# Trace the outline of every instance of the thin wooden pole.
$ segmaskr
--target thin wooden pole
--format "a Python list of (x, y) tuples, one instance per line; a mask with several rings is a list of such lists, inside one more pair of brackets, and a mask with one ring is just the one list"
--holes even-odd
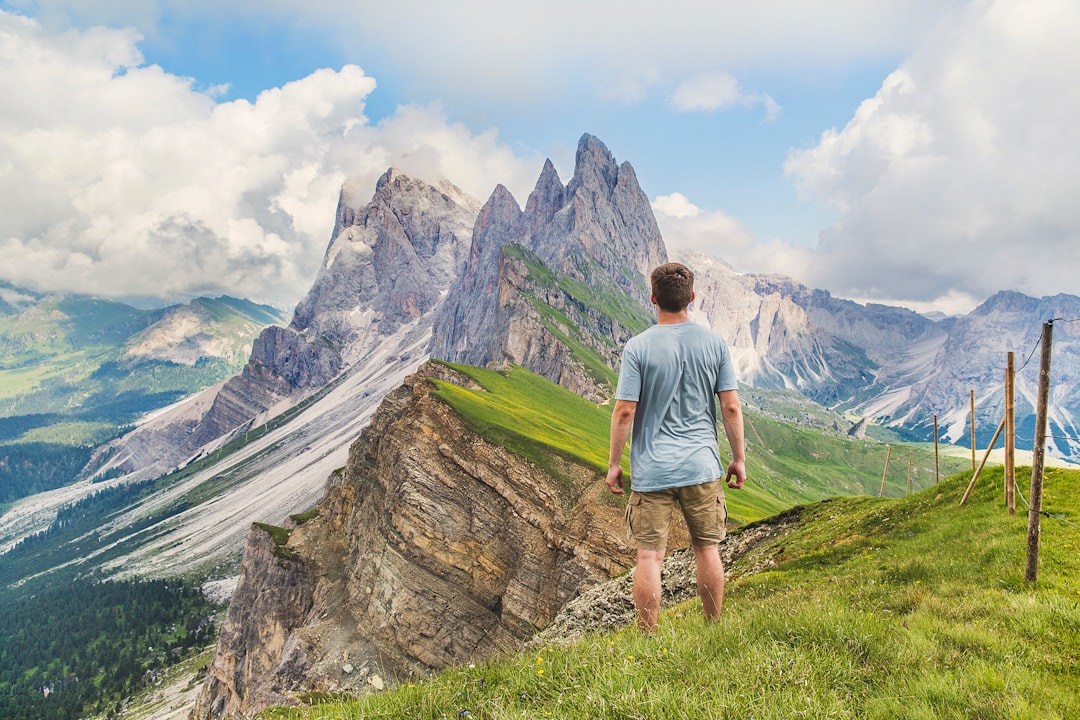
[(970, 390), (970, 422), (971, 444), (971, 462), (972, 470), (974, 471), (976, 467), (976, 445), (975, 422), (975, 394), (974, 390)]
[(1047, 425), (1053, 327), (1053, 319), (1043, 324), (1036, 422), (1029, 501), (1030, 508), (1029, 514), (1025, 579), (1029, 582), (1036, 581), (1038, 560), (1043, 478)]
[(882, 498), (884, 491), (885, 487), (885, 483), (888, 470), (891, 453), (891, 444), (888, 449), (882, 481), (878, 496)]
[(973, 474), (973, 476), (959, 504), (964, 504), (967, 500), (975, 485), (976, 481), (981, 473), (990, 455), (994, 445), (1002, 432), (1006, 421), (1003, 419), (994, 435), (978, 468)]
[(909, 495), (911, 491), (911, 478), (912, 474), (913, 454), (913, 450), (909, 450), (909, 459), (907, 477), (907, 486), (906, 495)]
[(1016, 511), (1015, 504), (1015, 387), (1014, 352), (1010, 351), (1007, 354), (1007, 366), (1005, 380), (1005, 453), (1004, 457), (1005, 465), (1004, 473), (1005, 491), (1005, 500), (1009, 515), (1014, 515)]
[(938, 428), (938, 421), (936, 413), (933, 417), (934, 436), (935, 458), (935, 486), (939, 481), (940, 472), (939, 465), (939, 451)]

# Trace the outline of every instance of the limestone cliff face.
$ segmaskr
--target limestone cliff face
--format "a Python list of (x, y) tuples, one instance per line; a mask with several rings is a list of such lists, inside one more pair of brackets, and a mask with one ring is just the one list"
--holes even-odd
[(200, 694), (201, 714), (206, 717), (245, 717), (262, 708), (288, 701), (288, 691), (300, 689), (285, 675), (275, 672), (291, 631), (311, 609), (316, 578), (311, 566), (281, 548), (268, 530), (260, 526), (253, 526), (249, 533), (240, 572), (240, 577), (227, 618), (221, 630), (212, 672)]
[(498, 302), (494, 314), (506, 328), (496, 358), (520, 365), (594, 402), (605, 402), (611, 397), (621, 349), (632, 336), (646, 327), (651, 319), (640, 305), (624, 294), (615, 291), (611, 296), (621, 305), (618, 312), (613, 312), (610, 305), (606, 309), (598, 294), (567, 282), (568, 278), (541, 265), (538, 259), (519, 246), (511, 246), (500, 256)]
[[(567, 463), (561, 470), (563, 485), (520, 457), (472, 432), (448, 405), (434, 395), (434, 377), (468, 388), (472, 382), (442, 365), (428, 363), (383, 401), (372, 421), (352, 447), (346, 468), (332, 479), (317, 517), (292, 530), (277, 556), (258, 531), (253, 531), (238, 590), (193, 718), (240, 717), (273, 703), (290, 702), (290, 690), (364, 690), (452, 664), (478, 660), (515, 648), (551, 622), (561, 608), (583, 588), (626, 570), (631, 557), (625, 547), (621, 509), (598, 502), (604, 481), (592, 469)], [(567, 495), (566, 478), (579, 490)]]

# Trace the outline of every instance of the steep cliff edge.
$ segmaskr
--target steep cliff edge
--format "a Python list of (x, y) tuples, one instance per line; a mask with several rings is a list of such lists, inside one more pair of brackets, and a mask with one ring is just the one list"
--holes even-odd
[(442, 364), (426, 363), (383, 401), (371, 423), (351, 448), (347, 467), (333, 477), (314, 518), (290, 530), (252, 529), (239, 583), (207, 680), (192, 716), (198, 719), (245, 716), (271, 704), (294, 702), (291, 691), (363, 690), (453, 664), (483, 659), (518, 647), (553, 620), (560, 609), (586, 587), (625, 571), (631, 558), (625, 546), (621, 507), (604, 501), (603, 482), (594, 466), (554, 452), (548, 456), (554, 465), (544, 469), (480, 434), (438, 394), (440, 387), (480, 395), (486, 391), (468, 377)]

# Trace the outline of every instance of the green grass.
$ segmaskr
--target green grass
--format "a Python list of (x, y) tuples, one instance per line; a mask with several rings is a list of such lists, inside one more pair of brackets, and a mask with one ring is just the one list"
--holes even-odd
[[(561, 501), (569, 508), (587, 487), (565, 475), (563, 460), (594, 469), (598, 482), (606, 472), (611, 406), (598, 406), (515, 365), (503, 372), (445, 363), (471, 378), (484, 389), (478, 393), (451, 383), (435, 381), (437, 395), (457, 411), (473, 431), (508, 448), (549, 473), (558, 483)], [(760, 415), (747, 409), (745, 413), (749, 481), (742, 490), (727, 492), (729, 516), (740, 525), (767, 517), (793, 506), (839, 495), (879, 493), (888, 448), (880, 443), (860, 441)], [(894, 446), (885, 495), (902, 496), (907, 490), (908, 447)], [(933, 452), (915, 449), (911, 482), (915, 490), (933, 483)], [(964, 466), (961, 459), (942, 459), (942, 468), (955, 472)], [(623, 499), (603, 492), (603, 501), (621, 504)], [(721, 439), (722, 457), (729, 457), (725, 439)], [(629, 452), (625, 452), (623, 467), (629, 471)]]
[[(310, 708), (268, 710), (264, 718), (569, 718), (960, 718), (1007, 719), (1080, 717), (1080, 551), (1080, 471), (1048, 471), (1044, 505), (1070, 522), (1043, 519), (1039, 580), (1032, 586), (1023, 581), (1027, 515), (1007, 516), (1000, 500), (1000, 469), (983, 476), (969, 505), (957, 504), (971, 474), (962, 474), (904, 499), (842, 498), (797, 509), (800, 519), (794, 529), (771, 539), (734, 564), (721, 622), (705, 623), (696, 600), (662, 612), (659, 634), (648, 639), (629, 629), (612, 634), (594, 634), (578, 642), (458, 668), (353, 701), (335, 700)], [(776, 563), (767, 572), (744, 574), (767, 557)]]
[(468, 376), (482, 387), (483, 391), (473, 391), (451, 383), (434, 380), (435, 395), (455, 409), (473, 431), (511, 450), (544, 470), (555, 479), (564, 507), (574, 506), (584, 488), (562, 470), (564, 460), (593, 468), (597, 474), (606, 473), (608, 436), (610, 424), (610, 408), (596, 405), (518, 366), (512, 366), (506, 373), (469, 366), (444, 363), (449, 367)]

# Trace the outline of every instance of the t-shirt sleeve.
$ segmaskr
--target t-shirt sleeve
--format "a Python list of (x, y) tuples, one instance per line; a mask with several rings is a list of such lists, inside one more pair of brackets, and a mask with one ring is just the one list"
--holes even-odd
[(721, 356), (721, 362), (720, 371), (717, 376), (717, 380), (714, 392), (718, 393), (731, 390), (737, 390), (738, 386), (733, 359), (726, 343), (723, 339), (718, 339), (720, 344)]
[(632, 345), (628, 344), (625, 348), (620, 366), (619, 375), (615, 396), (615, 400), (624, 400), (638, 402), (640, 398), (641, 388), (641, 380), (640, 363)]

